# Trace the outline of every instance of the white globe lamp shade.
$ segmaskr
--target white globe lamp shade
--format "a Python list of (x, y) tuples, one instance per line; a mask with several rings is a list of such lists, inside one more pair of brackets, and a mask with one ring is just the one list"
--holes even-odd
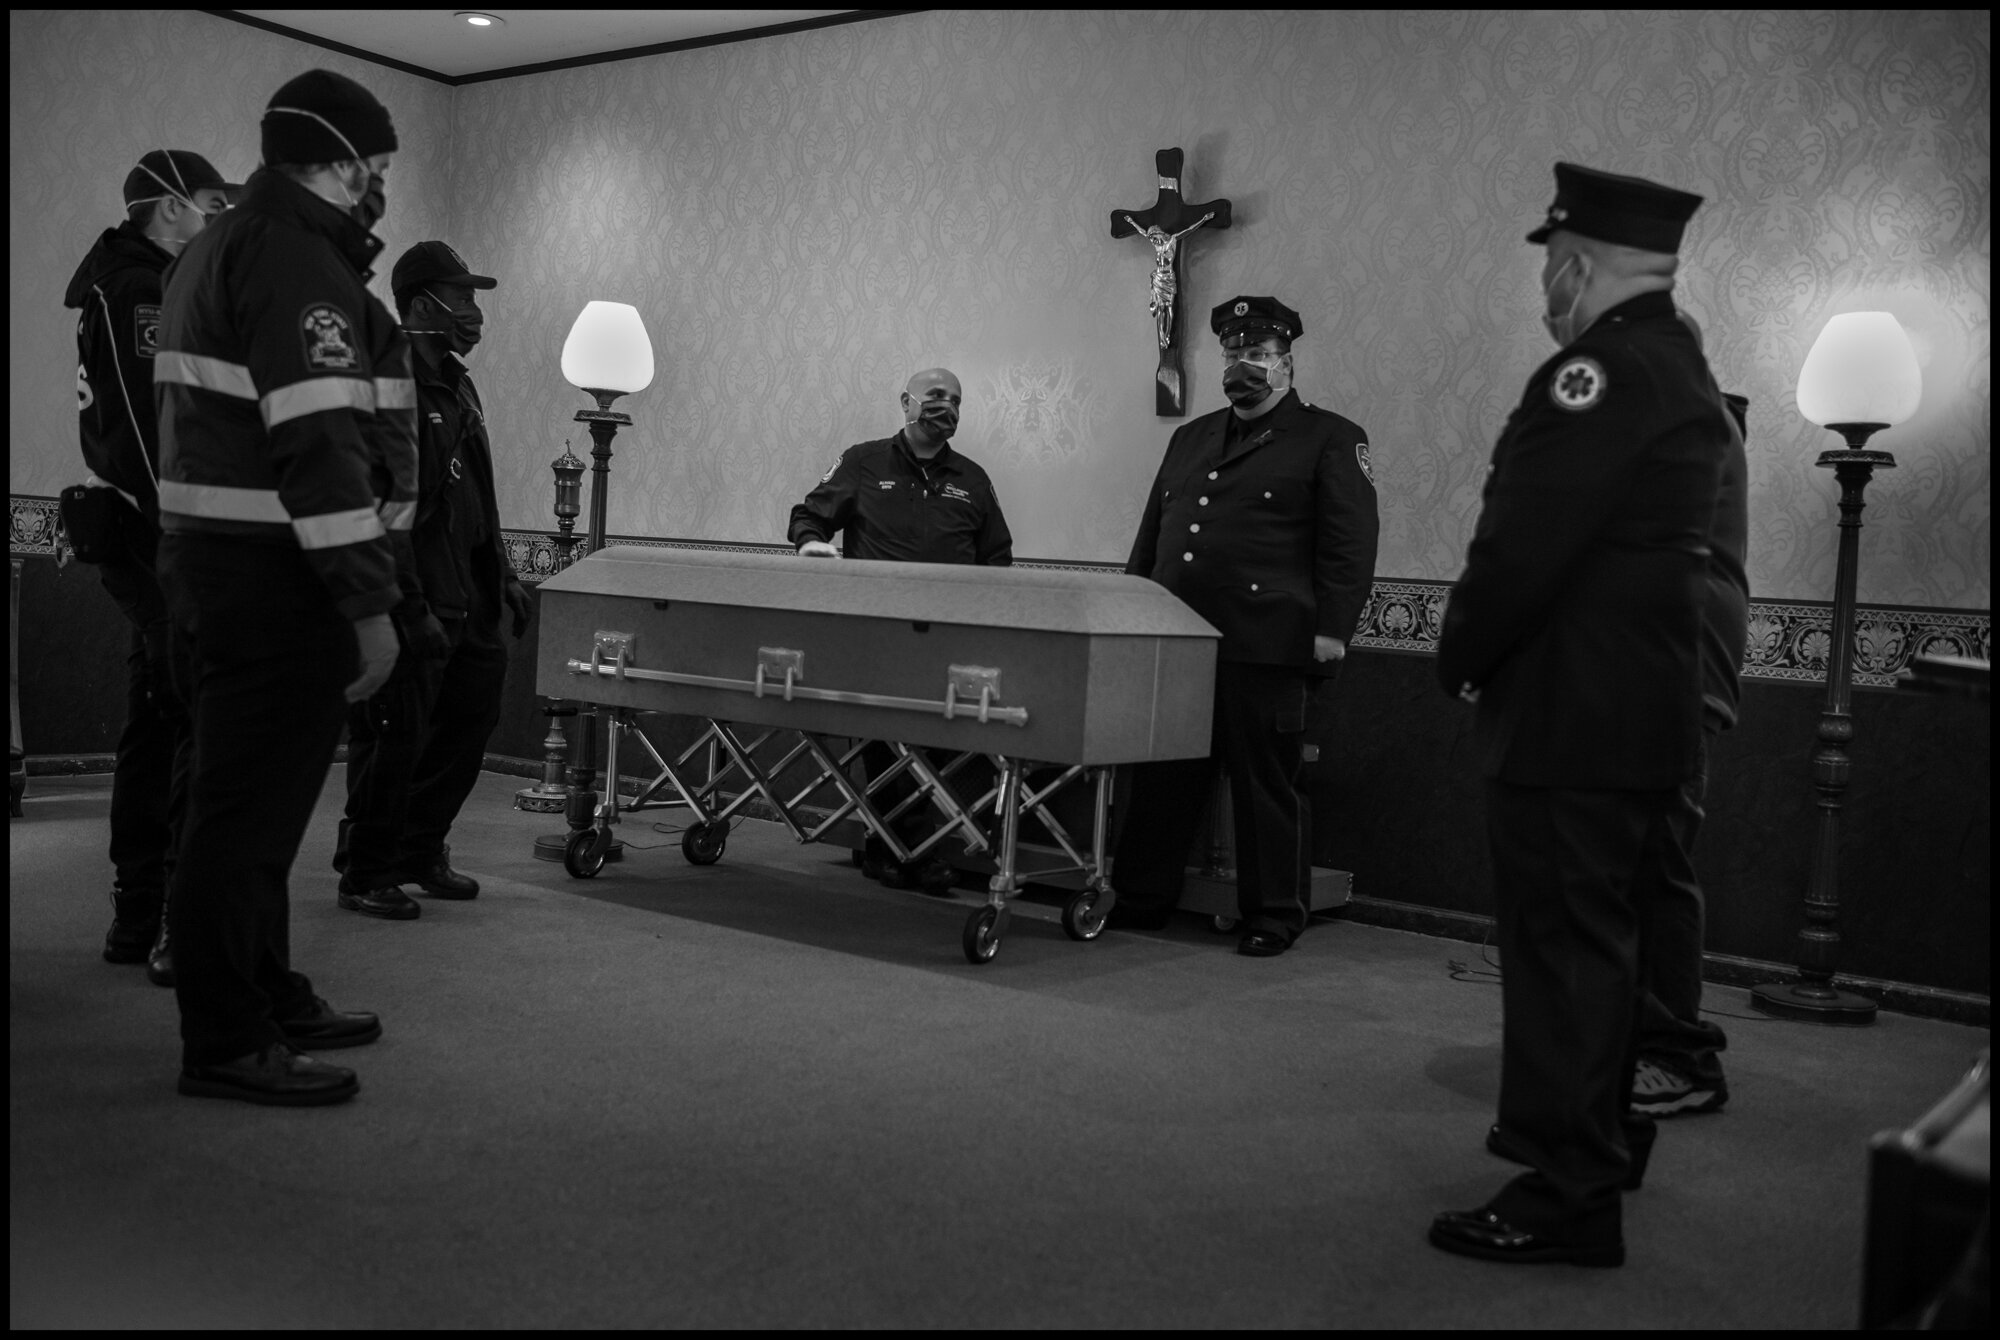
[(1893, 315), (1886, 312), (1856, 312), (1833, 316), (1817, 338), (1799, 374), (1797, 398), (1800, 414), (1820, 426), (1861, 424), (1892, 425), (1906, 421), (1916, 413), (1921, 395), (1921, 373), (1909, 337)]
[(638, 311), (629, 304), (595, 300), (588, 302), (569, 332), (560, 358), (564, 378), (579, 389), (629, 394), (647, 388), (655, 374), (653, 348)]

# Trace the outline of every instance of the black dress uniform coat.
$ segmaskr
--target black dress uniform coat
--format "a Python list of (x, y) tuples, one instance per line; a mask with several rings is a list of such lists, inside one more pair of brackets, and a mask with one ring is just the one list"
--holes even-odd
[(1291, 389), (1275, 409), (1243, 426), (1235, 441), (1229, 442), (1234, 410), (1226, 408), (1193, 420), (1175, 431), (1149, 497), (1125, 571), (1156, 580), (1214, 625), (1222, 634), (1220, 660), (1315, 670), (1314, 636), (1350, 640), (1370, 596), (1379, 525), (1365, 430), (1337, 413), (1307, 404)]
[(1701, 762), (1701, 645), (1711, 527), (1734, 426), (1692, 334), (1676, 317), (1670, 293), (1657, 291), (1616, 305), (1536, 371), (1496, 445), (1465, 570), (1452, 594), (1439, 639), (1438, 675), (1448, 693), (1479, 689), (1475, 736), (1483, 775), (1504, 979), (1499, 1132), (1533, 1171), (1513, 1180), (1487, 1208), (1501, 1219), (1562, 1247), (1622, 1252), (1620, 1189), (1643, 1166), (1653, 1127), (1630, 1113), (1640, 952), (1675, 798)]
[(1729, 431), (1726, 407), (1691, 333), (1676, 319), (1670, 293), (1636, 296), (1601, 316), (1583, 335), (1538, 368), (1494, 449), (1475, 534), (1442, 624), (1436, 670), (1447, 692), (1480, 689), (1476, 730), (1483, 775), (1512, 785), (1589, 789), (1652, 789), (1678, 786), (1694, 767), (1700, 732), (1699, 654), (1710, 528)]

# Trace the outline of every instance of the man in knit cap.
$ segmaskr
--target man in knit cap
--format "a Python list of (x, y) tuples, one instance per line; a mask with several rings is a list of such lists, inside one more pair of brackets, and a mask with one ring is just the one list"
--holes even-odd
[(336, 1012), (289, 963), (287, 878), (334, 753), (348, 702), (365, 700), (387, 679), (400, 650), (433, 651), (444, 639), (411, 574), (409, 536), (417, 492), (413, 386), (407, 337), (365, 285), (382, 244), (369, 230), (385, 209), (384, 177), (397, 141), (387, 110), (354, 80), (316, 69), (282, 86), (262, 117), (262, 161), (237, 207), (197, 236), (167, 274), (154, 377), (160, 425), (161, 578), (172, 617), (187, 645), (195, 754), (179, 861), (169, 891), (183, 1047), (181, 1093), (279, 1105), (338, 1103), (359, 1091), (355, 1074), (305, 1053), (373, 1042), (382, 1030), (374, 1014)]

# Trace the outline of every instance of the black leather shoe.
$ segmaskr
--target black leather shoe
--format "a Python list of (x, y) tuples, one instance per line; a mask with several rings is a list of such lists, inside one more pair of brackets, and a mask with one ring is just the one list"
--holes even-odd
[(1468, 1211), (1438, 1214), (1429, 1231), (1430, 1244), (1448, 1252), (1493, 1261), (1523, 1264), (1564, 1263), (1595, 1267), (1614, 1267), (1624, 1265), (1625, 1252), (1622, 1240), (1595, 1244), (1579, 1244), (1556, 1241), (1547, 1236), (1511, 1225), (1486, 1207)]
[(260, 1051), (216, 1065), (184, 1067), (178, 1081), (178, 1091), (185, 1095), (231, 1099), (263, 1105), (300, 1106), (333, 1104), (352, 1098), (360, 1089), (354, 1071), (323, 1062), (295, 1051), (284, 1042), (275, 1042)]
[(464, 900), (475, 898), (481, 889), (476, 880), (453, 869), (449, 862), (449, 847), (427, 864), (417, 868), (411, 878), (426, 894), (443, 899)]
[[(1631, 1163), (1627, 1178), (1619, 1185), (1622, 1191), (1636, 1191), (1641, 1189), (1658, 1128), (1649, 1124), (1644, 1127), (1628, 1128), (1626, 1133), (1631, 1156)], [(1525, 1166), (1532, 1166), (1528, 1158), (1503, 1131), (1499, 1124), (1495, 1122), (1490, 1128), (1484, 1144), (1488, 1152), (1503, 1159)]]
[(1248, 956), (1269, 957), (1280, 955), (1291, 947), (1291, 941), (1281, 933), (1267, 930), (1252, 930), (1244, 934), (1240, 939), (1237, 953)]
[(396, 920), (415, 919), (421, 914), (421, 906), (408, 896), (399, 885), (392, 884), (364, 890), (342, 886), (338, 894), (338, 905), (344, 909), (379, 918)]
[(1169, 923), (1172, 913), (1168, 910), (1132, 906), (1122, 900), (1114, 904), (1106, 919), (1107, 928), (1121, 930), (1156, 931), (1165, 929)]
[(321, 1050), (365, 1045), (378, 1039), (382, 1032), (378, 1016), (367, 1012), (342, 1012), (334, 1010), (323, 998), (313, 995), (311, 1011), (295, 1017), (278, 1021), (287, 1043), (306, 1049)]
[(157, 938), (151, 947), (147, 959), (146, 975), (149, 982), (159, 987), (172, 988), (175, 984), (175, 974), (172, 948), (168, 922), (163, 918), (160, 924)]
[(159, 934), (165, 894), (158, 890), (127, 890), (114, 885), (111, 894), (115, 920), (107, 932), (103, 948), (103, 960), (117, 964), (137, 964), (146, 962), (151, 948)]

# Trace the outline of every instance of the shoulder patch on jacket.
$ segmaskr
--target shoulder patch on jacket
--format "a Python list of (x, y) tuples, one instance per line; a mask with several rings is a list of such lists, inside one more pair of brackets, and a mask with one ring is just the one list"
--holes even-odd
[(846, 453), (844, 450), (820, 478), (819, 483), (823, 484), (827, 483), (845, 460)]
[(161, 306), (154, 304), (142, 304), (135, 307), (134, 345), (136, 354), (141, 358), (154, 358), (158, 348), (158, 333), (161, 316)]
[(1362, 473), (1372, 487), (1375, 483), (1372, 468), (1372, 463), (1369, 444), (1365, 439), (1357, 442), (1356, 447), (1357, 460)]
[(361, 366), (353, 335), (353, 323), (341, 309), (329, 303), (317, 303), (305, 309), (301, 317), (301, 334), (307, 364), (314, 371), (352, 371)]
[(1592, 358), (1579, 356), (1567, 360), (1551, 377), (1549, 385), (1550, 398), (1556, 406), (1565, 410), (1578, 412), (1590, 409), (1602, 401), (1608, 387), (1608, 382), (1602, 365)]

